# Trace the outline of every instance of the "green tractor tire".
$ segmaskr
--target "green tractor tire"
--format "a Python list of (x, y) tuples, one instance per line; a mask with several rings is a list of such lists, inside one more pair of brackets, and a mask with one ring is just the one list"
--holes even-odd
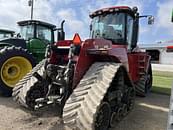
[(30, 54), (27, 50), (20, 47), (10, 46), (12, 47), (7, 47), (1, 48), (0, 53), (0, 89), (1, 93), (5, 96), (11, 96), (13, 87), (14, 87), (17, 82), (21, 79), (36, 65), (34, 57)]

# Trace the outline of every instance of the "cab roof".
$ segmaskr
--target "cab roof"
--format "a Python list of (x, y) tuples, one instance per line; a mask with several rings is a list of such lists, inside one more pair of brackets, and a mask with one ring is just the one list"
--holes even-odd
[(56, 25), (55, 25), (45, 22), (37, 20), (23, 20), (25, 21), (20, 21), (17, 23), (19, 26), (23, 26), (28, 25), (35, 24), (48, 27), (48, 28), (52, 28), (52, 29), (56, 28)]
[(99, 9), (91, 13), (89, 16), (92, 18), (96, 16), (101, 15), (105, 13), (111, 13), (121, 11), (127, 12), (132, 15), (134, 15), (134, 12), (130, 7), (126, 6), (114, 6), (112, 7), (111, 7)]
[(0, 29), (0, 32), (8, 33), (12, 33), (10, 34), (15, 33), (14, 31), (5, 29), (4, 29)]

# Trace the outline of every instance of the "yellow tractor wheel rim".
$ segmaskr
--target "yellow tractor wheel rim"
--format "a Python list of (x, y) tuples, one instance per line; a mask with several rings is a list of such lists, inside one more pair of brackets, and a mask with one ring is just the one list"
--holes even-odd
[(12, 88), (13, 88), (16, 83), (24, 76), (32, 69), (32, 65), (29, 60), (23, 57), (19, 56), (15, 56), (15, 57), (10, 58), (2, 65), (1, 72), (1, 78), (4, 83), (8, 86)]

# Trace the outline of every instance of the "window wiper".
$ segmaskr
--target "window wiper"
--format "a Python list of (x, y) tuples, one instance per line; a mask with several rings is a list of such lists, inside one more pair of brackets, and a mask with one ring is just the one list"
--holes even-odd
[(96, 38), (100, 37), (98, 38), (102, 37), (100, 35), (100, 31), (98, 30), (96, 30), (95, 33)]

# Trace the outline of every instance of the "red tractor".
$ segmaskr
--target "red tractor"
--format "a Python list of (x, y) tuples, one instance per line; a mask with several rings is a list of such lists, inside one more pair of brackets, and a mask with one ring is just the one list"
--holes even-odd
[[(63, 23), (58, 35), (59, 41), (52, 46), (47, 51), (48, 58), (39, 64), (19, 82), (13, 90), (13, 99), (26, 107), (33, 109), (37, 109), (44, 106), (55, 103), (60, 105), (61, 111), (65, 126), (71, 129), (86, 130), (106, 130), (110, 127), (112, 127), (130, 112), (134, 105), (135, 97), (136, 93), (142, 96), (146, 96), (150, 90), (152, 85), (152, 74), (150, 62), (150, 56), (143, 52), (137, 51), (138, 28), (139, 24), (139, 18), (148, 16), (139, 16), (139, 14), (136, 7), (132, 8), (124, 6), (117, 7), (111, 7), (98, 10), (90, 14), (92, 21), (90, 26), (91, 38), (81, 42), (79, 35), (75, 35), (74, 40), (64, 40)], [(153, 18), (149, 15), (149, 23), (152, 23)]]

